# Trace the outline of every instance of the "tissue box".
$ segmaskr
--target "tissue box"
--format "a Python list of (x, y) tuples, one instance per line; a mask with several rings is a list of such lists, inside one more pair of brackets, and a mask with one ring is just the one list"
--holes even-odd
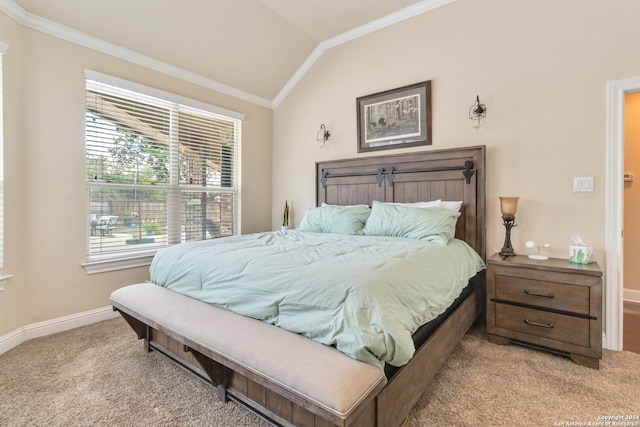
[(569, 251), (569, 261), (573, 263), (584, 264), (588, 264), (593, 262), (592, 255), (592, 247), (588, 246), (579, 246), (571, 245)]

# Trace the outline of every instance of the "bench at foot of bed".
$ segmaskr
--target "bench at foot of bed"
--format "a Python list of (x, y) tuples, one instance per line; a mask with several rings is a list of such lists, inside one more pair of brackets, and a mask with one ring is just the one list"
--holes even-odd
[(377, 367), (351, 358), (332, 348), (266, 323), (229, 312), (150, 283), (143, 283), (122, 288), (112, 294), (111, 299), (114, 309), (118, 310), (144, 342), (146, 351), (154, 349), (172, 358), (183, 366), (202, 376), (216, 386), (218, 396), (223, 400), (230, 398), (247, 405), (278, 424), (301, 426), (372, 426), (376, 424), (376, 395), (384, 388), (385, 378)]

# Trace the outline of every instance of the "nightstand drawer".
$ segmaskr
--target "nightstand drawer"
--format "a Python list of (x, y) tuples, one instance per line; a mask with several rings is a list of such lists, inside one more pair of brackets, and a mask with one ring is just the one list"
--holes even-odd
[(578, 314), (589, 315), (590, 311), (590, 291), (589, 287), (565, 284), (560, 284), (523, 277), (514, 277), (497, 274), (495, 278), (496, 287), (495, 290), (495, 298), (500, 301), (506, 301), (538, 307), (569, 312)]
[(529, 345), (565, 354), (577, 363), (597, 369), (602, 355), (602, 272), (597, 263), (583, 265), (573, 264), (564, 259), (550, 258), (546, 260), (537, 260), (522, 256), (503, 257), (496, 254), (487, 261), (487, 331), (489, 341), (498, 344), (515, 343)]
[(557, 341), (589, 348), (590, 327), (588, 319), (574, 317), (566, 315), (521, 307), (497, 303), (495, 306), (495, 327), (501, 328), (530, 335), (547, 338)]

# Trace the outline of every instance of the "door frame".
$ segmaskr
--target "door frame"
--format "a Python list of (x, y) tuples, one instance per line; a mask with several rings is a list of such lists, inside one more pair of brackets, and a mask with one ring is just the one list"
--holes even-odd
[(623, 255), (624, 207), (624, 128), (625, 94), (640, 91), (640, 76), (607, 82), (606, 160), (606, 197), (605, 212), (606, 216), (605, 235), (606, 266), (605, 273), (605, 324), (603, 342), (603, 346), (608, 349), (621, 351), (623, 344), (623, 296), (624, 292), (623, 273)]

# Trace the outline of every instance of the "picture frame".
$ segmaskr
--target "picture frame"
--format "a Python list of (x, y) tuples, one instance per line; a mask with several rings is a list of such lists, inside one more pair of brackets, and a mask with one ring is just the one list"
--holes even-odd
[(401, 148), (426, 145), (432, 145), (431, 130), (432, 117), (431, 110), (431, 80), (357, 98), (357, 153), (380, 150)]

